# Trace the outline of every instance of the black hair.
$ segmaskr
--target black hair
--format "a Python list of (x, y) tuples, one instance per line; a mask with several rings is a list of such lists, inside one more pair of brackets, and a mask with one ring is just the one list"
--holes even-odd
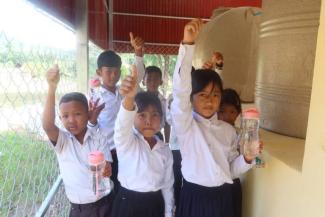
[(162, 80), (162, 72), (160, 68), (156, 66), (149, 66), (145, 68), (145, 75), (150, 74), (157, 73), (160, 77)]
[(138, 92), (135, 97), (135, 101), (137, 105), (138, 109), (138, 113), (143, 112), (148, 106), (152, 106), (156, 108), (161, 117), (163, 116), (162, 107), (161, 103), (157, 95), (153, 93), (149, 92)]
[(192, 81), (192, 86), (191, 99), (194, 94), (195, 94), (202, 91), (208, 84), (212, 82), (213, 86), (214, 87), (218, 87), (222, 93), (223, 88), (222, 80), (221, 79), (217, 72), (213, 71), (215, 70), (205, 69), (197, 69), (195, 70), (192, 66), (192, 73), (191, 71)]
[(86, 97), (83, 93), (77, 92), (72, 92), (68, 93), (62, 96), (59, 102), (59, 106), (60, 105), (63, 103), (72, 102), (70, 101), (75, 101), (81, 103), (84, 108), (85, 108), (87, 112), (88, 110), (88, 101)]
[(100, 69), (102, 67), (114, 67), (121, 68), (122, 63), (121, 58), (120, 56), (113, 51), (109, 50), (106, 50), (99, 55), (97, 59), (97, 68)]
[(223, 90), (221, 100), (220, 106), (224, 105), (225, 104), (229, 105), (233, 105), (236, 109), (238, 113), (241, 113), (242, 110), (240, 97), (239, 96), (237, 92), (233, 89), (229, 88)]

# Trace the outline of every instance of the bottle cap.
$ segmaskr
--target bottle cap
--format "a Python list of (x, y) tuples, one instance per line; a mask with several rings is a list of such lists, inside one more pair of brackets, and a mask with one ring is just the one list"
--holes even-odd
[(89, 80), (89, 85), (91, 88), (95, 88), (100, 86), (100, 82), (99, 78), (93, 78)]
[(259, 119), (260, 114), (256, 108), (249, 108), (243, 111), (243, 118), (248, 119), (252, 118), (255, 119)]
[(92, 151), (94, 152), (90, 152), (88, 155), (88, 161), (90, 165), (97, 165), (101, 164), (104, 160), (104, 154), (100, 151)]

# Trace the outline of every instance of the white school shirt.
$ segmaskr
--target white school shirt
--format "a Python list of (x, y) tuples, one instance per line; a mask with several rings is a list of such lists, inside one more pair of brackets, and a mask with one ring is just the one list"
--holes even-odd
[[(114, 129), (116, 117), (120, 107), (123, 98), (121, 94), (119, 92), (119, 86), (117, 86), (115, 91), (114, 93), (101, 86), (98, 90), (93, 92), (90, 97), (93, 101), (96, 101), (99, 97), (100, 99), (99, 104), (105, 103), (105, 107), (104, 108), (101, 112), (98, 117), (98, 124), (100, 128), (105, 128), (105, 129), (109, 136), (109, 140), (110, 148), (111, 150), (115, 149), (115, 146), (113, 138), (114, 134)], [(142, 80), (144, 75), (144, 69), (143, 58), (141, 57), (136, 56), (136, 60), (135, 64), (138, 71), (138, 82), (139, 84)]]
[(119, 161), (118, 167), (119, 167), (118, 179), (123, 187), (127, 189), (139, 192), (149, 192), (161, 190), (165, 203), (165, 217), (172, 217), (172, 212), (174, 204), (173, 191), (174, 176), (173, 173), (173, 159), (171, 151), (167, 145), (156, 137), (157, 142), (152, 150), (149, 145), (142, 135), (138, 131), (133, 128), (134, 119), (137, 111), (127, 111), (122, 104), (116, 120), (114, 139), (116, 146), (116, 150)]
[(167, 104), (166, 109), (166, 119), (167, 123), (171, 126), (170, 137), (169, 142), (169, 146), (171, 150), (180, 150), (180, 149), (176, 133), (173, 125), (171, 113), (170, 108), (168, 108), (168, 103), (169, 105), (170, 100), (172, 100), (172, 96), (170, 95), (166, 103)]
[[(98, 129), (88, 129), (85, 135), (83, 144), (80, 144), (78, 140), (69, 132), (59, 129), (59, 136), (56, 145), (52, 144), (52, 146), (56, 153), (62, 178), (65, 188), (66, 194), (70, 202), (77, 204), (86, 204), (95, 202), (101, 198), (97, 198), (93, 191), (93, 177), (88, 166), (88, 155), (91, 151), (95, 151), (97, 150), (103, 152), (106, 161), (112, 162), (112, 158), (109, 147), (107, 135)], [(111, 191), (113, 186), (111, 184), (109, 193)]]
[(192, 112), (192, 106), (190, 100), (191, 88), (191, 78), (192, 58), (195, 46), (193, 45), (180, 45), (178, 57), (174, 73), (173, 82), (173, 101), (171, 106), (171, 110), (174, 127), (176, 131), (182, 157), (182, 174), (187, 181), (204, 186), (211, 187), (221, 186), (225, 183), (233, 183), (232, 179), (237, 177), (251, 168), (253, 164), (247, 164), (243, 156), (238, 154), (236, 142), (236, 133), (234, 129), (231, 125), (219, 120), (216, 115), (209, 119), (204, 118), (197, 114)]
[(167, 105), (165, 97), (159, 92), (158, 95), (158, 97), (161, 103), (163, 116), (162, 117), (160, 126), (162, 130), (163, 127), (164, 128), (166, 120), (166, 107)]
[(100, 128), (105, 128), (106, 133), (109, 135), (108, 140), (109, 145), (111, 150), (115, 148), (115, 146), (113, 138), (114, 132), (114, 128), (116, 117), (120, 107), (122, 99), (122, 95), (119, 92), (119, 86), (117, 86), (115, 91), (114, 93), (101, 86), (100, 87), (100, 88), (92, 94), (91, 98), (94, 102), (95, 101), (99, 98), (100, 98), (99, 104), (105, 103), (105, 107), (104, 108), (100, 113), (98, 117), (98, 124)]

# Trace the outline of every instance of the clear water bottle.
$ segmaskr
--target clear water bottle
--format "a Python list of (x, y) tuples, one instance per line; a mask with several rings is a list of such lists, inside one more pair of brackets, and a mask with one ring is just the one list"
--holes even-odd
[(90, 171), (92, 174), (92, 181), (93, 191), (97, 198), (100, 198), (106, 195), (110, 192), (110, 179), (107, 177), (103, 177), (103, 173), (106, 165), (106, 160), (105, 162), (104, 154), (100, 151), (94, 151), (89, 153), (88, 158), (89, 167)]
[(258, 157), (260, 153), (259, 152), (260, 141), (259, 136), (259, 113), (256, 108), (250, 108), (243, 111), (241, 126), (241, 128), (239, 136), (238, 141), (240, 148), (241, 153), (246, 156), (251, 156), (249, 157), (255, 158), (255, 162), (257, 167), (263, 167), (264, 165), (264, 161), (263, 161)]

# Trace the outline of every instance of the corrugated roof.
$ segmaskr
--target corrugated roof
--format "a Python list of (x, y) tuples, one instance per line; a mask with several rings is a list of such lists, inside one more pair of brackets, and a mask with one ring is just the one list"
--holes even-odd
[[(131, 49), (128, 43), (129, 39), (129, 32), (131, 31), (140, 36), (146, 41), (146, 53), (168, 53), (173, 54), (177, 52), (177, 46), (181, 40), (184, 24), (194, 17), (207, 18), (211, 16), (213, 10), (219, 7), (229, 7), (250, 6), (261, 7), (261, 0), (167, 0), (113, 0), (113, 35), (112, 42), (114, 50), (118, 52), (130, 52)], [(104, 49), (108, 49), (109, 43), (109, 22), (107, 10), (109, 5), (109, 0), (88, 0), (89, 37), (92, 41)], [(75, 7), (74, 0), (28, 0), (34, 4), (37, 5), (52, 15), (74, 27), (75, 21)]]

